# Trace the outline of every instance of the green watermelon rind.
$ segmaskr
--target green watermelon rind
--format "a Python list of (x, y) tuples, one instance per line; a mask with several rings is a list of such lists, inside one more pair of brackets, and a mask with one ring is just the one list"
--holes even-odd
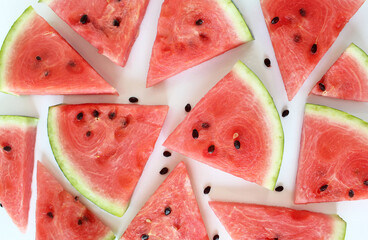
[(353, 43), (352, 42), (346, 50), (346, 53), (350, 55), (352, 57), (357, 60), (357, 62), (366, 70), (367, 76), (368, 74), (368, 56), (363, 50)]
[(37, 126), (39, 120), (38, 118), (23, 116), (5, 115), (0, 115), (0, 126), (15, 126), (23, 128), (29, 128), (27, 127)]
[(346, 223), (340, 216), (336, 215), (331, 215), (331, 218), (332, 216), (334, 222), (333, 233), (330, 239), (333, 240), (344, 240), (345, 238), (347, 224)]
[(116, 237), (114, 233), (110, 231), (108, 234), (109, 235), (105, 235), (107, 236), (102, 239), (103, 240), (112, 240), (116, 239)]

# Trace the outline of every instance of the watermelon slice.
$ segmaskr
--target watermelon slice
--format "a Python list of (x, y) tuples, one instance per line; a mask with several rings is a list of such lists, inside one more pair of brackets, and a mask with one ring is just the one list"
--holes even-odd
[(164, 143), (166, 147), (192, 158), (246, 180), (254, 182), (269, 189), (273, 189), (278, 176), (283, 154), (283, 131), (279, 116), (272, 99), (265, 87), (255, 74), (240, 61), (234, 67), (231, 72), (220, 81), (207, 93), (167, 139)]
[(112, 61), (121, 66), (125, 66), (129, 56), (132, 47), (139, 32), (139, 28), (145, 14), (149, 0), (122, 1), (118, 0), (109, 1), (103, 0), (80, 0), (76, 1), (64, 0), (40, 0), (40, 2), (46, 2), (55, 12), (61, 18), (78, 33), (99, 50), (100, 53), (106, 56)]
[(168, 111), (168, 106), (152, 106), (105, 104), (83, 104), (81, 105), (64, 105), (54, 106), (49, 109), (48, 124), (49, 140), (57, 162), (64, 174), (75, 188), (82, 194), (101, 208), (116, 216), (122, 216), (128, 207), (130, 199), (147, 161), (152, 152)]
[(312, 90), (311, 94), (341, 99), (359, 101), (368, 101), (368, 55), (364, 51), (354, 44), (352, 43), (323, 77), (315, 86)]
[(343, 0), (339, 1), (331, 0), (294, 0), (290, 1), (284, 0), (261, 0), (261, 4), (264, 15), (280, 70), (289, 100), (292, 100), (307, 78), (324, 55), (334, 42), (345, 25), (366, 0)]
[(36, 136), (36, 130), (38, 119), (29, 117), (11, 116), (0, 116), (0, 202), (14, 222), (22, 232), (25, 232), (27, 227), (29, 207), (31, 195), (31, 186), (34, 162), (34, 151)]
[(38, 95), (61, 94), (117, 94), (116, 90), (103, 80), (81, 56), (42, 18), (30, 6), (18, 19), (14, 24), (6, 37), (1, 49), (0, 56), (0, 91), (20, 95), (34, 94)]
[(158, 83), (183, 71), (199, 64), (253, 39), (251, 34), (241, 14), (231, 0), (165, 0), (162, 6), (161, 13), (159, 20), (156, 39), (153, 48), (147, 80), (147, 87), (150, 87)]
[(210, 202), (211, 207), (224, 225), (226, 229), (229, 233), (233, 240), (257, 239), (258, 240), (304, 240), (308, 239), (319, 240), (344, 240), (345, 236), (346, 226), (346, 222), (337, 215), (328, 215), (320, 213), (292, 209), (281, 207), (266, 206), (260, 205), (239, 203), (223, 202)]
[(75, 197), (66, 191), (62, 186), (39, 161), (37, 164), (37, 195), (36, 218), (36, 240), (61, 239), (75, 239), (98, 240), (110, 240), (115, 239), (115, 236), (111, 230), (107, 227), (90, 211)]
[(150, 198), (130, 224), (120, 240), (142, 239), (145, 240), (167, 239), (200, 240), (209, 240), (206, 231), (195, 197), (187, 171), (184, 163), (180, 163), (172, 172), (163, 183)]
[(301, 146), (295, 194), (295, 203), (330, 202), (349, 200), (368, 199), (368, 123), (349, 114), (338, 110), (323, 106), (308, 104), (306, 106), (301, 141)]

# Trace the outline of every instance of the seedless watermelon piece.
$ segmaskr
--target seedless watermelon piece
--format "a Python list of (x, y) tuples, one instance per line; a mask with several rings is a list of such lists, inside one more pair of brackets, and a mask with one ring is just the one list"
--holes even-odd
[(32, 94), (39, 95), (62, 94), (117, 94), (116, 90), (107, 83), (102, 78), (53, 28), (30, 7), (15, 21), (2, 46), (0, 54), (0, 91), (18, 95), (27, 95)]
[(261, 0), (261, 4), (264, 15), (280, 70), (289, 100), (292, 100), (307, 78), (324, 55), (334, 42), (345, 25), (366, 0), (343, 0), (339, 1), (331, 0)]
[(330, 202), (349, 200), (368, 199), (368, 123), (347, 113), (328, 107), (310, 104), (306, 105), (301, 141), (301, 148), (299, 158), (299, 162), (295, 193), (295, 203)]
[(277, 110), (271, 97), (259, 78), (240, 61), (234, 67), (231, 72), (215, 85), (199, 102), (168, 138), (164, 143), (166, 147), (199, 161), (246, 180), (254, 182), (269, 189), (273, 189), (278, 176), (283, 154), (283, 130)]
[(346, 222), (337, 215), (329, 215), (301, 210), (295, 210), (283, 207), (266, 206), (260, 205), (240, 203), (220, 202), (210, 202), (210, 206), (223, 224), (233, 240), (275, 239), (290, 240), (304, 240), (308, 239), (319, 240), (345, 240)]
[(14, 222), (22, 232), (25, 232), (27, 227), (29, 207), (31, 195), (31, 186), (34, 162), (34, 152), (36, 136), (36, 131), (38, 119), (34, 118), (17, 116), (0, 116), (0, 198), (0, 202)]
[(153, 150), (168, 111), (168, 106), (152, 106), (105, 104), (83, 104), (81, 105), (60, 105), (49, 108), (48, 125), (48, 133), (51, 146), (56, 160), (64, 174), (75, 188), (82, 194), (101, 208), (116, 216), (122, 216), (127, 209), (131, 197), (145, 165)]
[(341, 99), (359, 101), (368, 101), (368, 55), (364, 51), (354, 44), (352, 43), (323, 77), (315, 86), (312, 90), (311, 94)]
[(187, 171), (184, 163), (180, 163), (172, 172), (146, 203), (128, 227), (121, 238), (121, 240), (142, 239), (156, 240), (161, 239), (202, 240), (209, 240), (206, 231), (195, 197)]
[(161, 13), (159, 20), (156, 39), (153, 48), (147, 80), (147, 87), (150, 87), (166, 79), (212, 58), (253, 39), (251, 34), (241, 14), (231, 0), (165, 0), (162, 6)]

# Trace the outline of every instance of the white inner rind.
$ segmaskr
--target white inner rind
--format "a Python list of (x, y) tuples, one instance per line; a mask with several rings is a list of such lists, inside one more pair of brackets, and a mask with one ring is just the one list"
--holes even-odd
[(333, 232), (331, 237), (330, 240), (343, 240), (345, 239), (346, 229), (346, 222), (341, 218), (337, 215), (331, 215), (334, 221)]
[(346, 50), (346, 53), (350, 56), (357, 60), (357, 61), (362, 67), (365, 71), (366, 75), (368, 75), (368, 56), (363, 50), (353, 43), (352, 42)]
[(1, 117), (0, 115), (0, 126), (14, 126), (19, 127), (23, 129), (26, 129), (33, 126), (37, 126), (38, 122), (38, 120), (37, 118), (21, 116), (2, 115)]

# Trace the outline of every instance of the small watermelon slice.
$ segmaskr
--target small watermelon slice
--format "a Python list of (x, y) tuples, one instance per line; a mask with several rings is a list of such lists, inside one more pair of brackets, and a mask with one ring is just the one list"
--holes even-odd
[(109, 1), (103, 0), (80, 0), (76, 1), (64, 0), (40, 0), (40, 2), (46, 2), (55, 12), (61, 18), (79, 34), (99, 50), (100, 53), (106, 56), (112, 61), (121, 66), (125, 66), (129, 56), (132, 47), (139, 33), (139, 28), (145, 14), (149, 0), (122, 1), (118, 0)]
[(306, 105), (301, 141), (301, 146), (295, 194), (295, 203), (300, 204), (316, 202), (332, 202), (348, 200), (368, 199), (368, 123), (347, 113), (328, 107), (310, 104)]
[(121, 240), (141, 239), (150, 240), (163, 239), (202, 240), (208, 240), (207, 234), (195, 197), (187, 171), (184, 163), (180, 163), (172, 172), (163, 183), (150, 198), (136, 216), (128, 227), (121, 238)]
[(323, 77), (315, 86), (312, 90), (311, 94), (341, 99), (359, 101), (368, 101), (368, 55), (364, 51), (354, 44), (352, 43)]
[(107, 227), (90, 211), (75, 197), (66, 191), (62, 186), (39, 161), (37, 164), (37, 195), (36, 218), (36, 240), (63, 239), (75, 239), (98, 240), (110, 240), (115, 239), (115, 236), (111, 230)]
[(345, 25), (361, 6), (365, 0), (343, 0), (339, 1), (331, 0), (294, 0), (290, 1), (284, 0), (261, 0), (261, 4), (265, 19), (283, 80), (289, 100), (291, 101), (315, 67), (334, 42)]
[(147, 87), (150, 87), (183, 71), (199, 64), (253, 39), (251, 34), (241, 14), (231, 0), (165, 0), (162, 6), (161, 13), (159, 20), (156, 39), (153, 48), (147, 80)]
[(278, 176), (283, 154), (283, 130), (277, 110), (271, 97), (259, 78), (240, 61), (234, 67), (231, 72), (220, 81), (207, 93), (167, 139), (164, 143), (166, 147), (216, 168), (265, 187), (269, 189), (273, 189)]
[(301, 210), (295, 210), (283, 207), (266, 206), (260, 205), (239, 203), (223, 202), (209, 202), (210, 206), (223, 224), (233, 240), (252, 240), (256, 239), (263, 240), (272, 240), (276, 239), (285, 240), (304, 240), (308, 239), (319, 240), (345, 240), (346, 222), (337, 215), (331, 215)]
[(152, 106), (105, 104), (83, 104), (81, 105), (60, 105), (49, 108), (48, 125), (48, 133), (51, 146), (56, 160), (64, 174), (75, 188), (82, 194), (101, 208), (116, 216), (122, 216), (128, 207), (130, 199), (147, 161), (153, 150), (168, 111), (168, 106)]
[(1, 49), (0, 56), (0, 91), (18, 95), (27, 95), (31, 94), (40, 95), (63, 94), (117, 94), (116, 90), (107, 83), (49, 24), (34, 11), (30, 6), (18, 19), (14, 24), (6, 37)]
[(26, 231), (28, 220), (29, 207), (31, 195), (31, 186), (34, 163), (34, 152), (36, 136), (36, 131), (38, 119), (34, 118), (17, 116), (0, 116), (0, 198), (0, 202), (14, 222), (22, 232)]

